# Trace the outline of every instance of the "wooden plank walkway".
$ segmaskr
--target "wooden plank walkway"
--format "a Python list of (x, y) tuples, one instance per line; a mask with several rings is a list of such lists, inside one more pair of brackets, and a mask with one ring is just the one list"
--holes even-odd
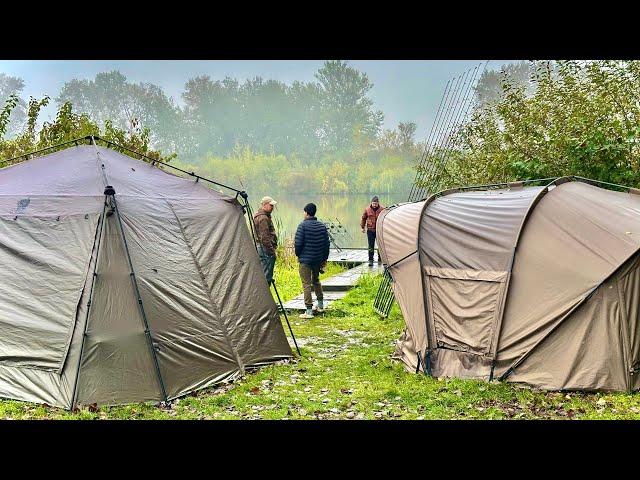
[(344, 250), (330, 249), (329, 257), (327, 262), (346, 263), (364, 263), (368, 262), (368, 251), (365, 249), (354, 249)]
[[(330, 306), (331, 303), (344, 297), (363, 275), (371, 274), (374, 275), (383, 273), (383, 266), (375, 261), (373, 267), (368, 267), (368, 253), (366, 249), (362, 250), (348, 250), (338, 251), (332, 248), (328, 261), (343, 264), (359, 264), (356, 266), (346, 271), (321, 281), (323, 288), (325, 308)], [(304, 304), (304, 296), (301, 292), (301, 294), (285, 303), (284, 307), (288, 312), (293, 311), (304, 311), (306, 308)], [(314, 303), (317, 302), (313, 293)]]

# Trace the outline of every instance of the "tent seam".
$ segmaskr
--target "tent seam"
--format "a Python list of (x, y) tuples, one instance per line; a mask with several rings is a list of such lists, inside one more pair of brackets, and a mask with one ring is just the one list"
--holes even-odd
[(165, 199), (165, 201), (173, 214), (177, 222), (183, 239), (191, 255), (194, 265), (198, 271), (202, 285), (212, 308), (218, 315), (220, 327), (229, 346), (236, 359), (236, 361), (241, 372), (245, 372), (245, 367), (235, 346), (231, 341), (226, 327), (224, 324), (221, 314), (212, 297), (206, 281), (206, 278), (203, 273), (201, 267), (196, 258), (192, 248), (186, 237), (183, 226), (173, 207), (169, 201)]
[(84, 349), (86, 339), (91, 308), (98, 266), (100, 247), (103, 240), (104, 225), (106, 205), (106, 195), (103, 204), (103, 210), (98, 223), (98, 229), (94, 243), (95, 250), (96, 248), (94, 265), (89, 294), (89, 297), (87, 301), (87, 309), (81, 342), (76, 373), (71, 401), (71, 408), (73, 409), (77, 402), (77, 389), (79, 382), (80, 372), (82, 364)]
[(506, 379), (518, 366), (522, 365), (527, 358), (568, 319), (572, 316), (574, 312), (588, 300), (598, 290), (625, 265), (640, 253), (640, 248), (638, 248), (630, 255), (583, 296), (563, 317), (559, 322), (555, 325), (537, 342), (526, 352), (517, 359), (509, 366), (504, 374), (499, 378), (502, 380)]
[(544, 196), (550, 192), (549, 188), (561, 180), (566, 179), (570, 181), (571, 177), (558, 177), (548, 184), (538, 193), (529, 206), (523, 218), (517, 234), (509, 264), (505, 287), (500, 305), (499, 315), (495, 327), (495, 345), (491, 353), (492, 359), (490, 375), (489, 381), (492, 380), (498, 353), (500, 337), (501, 332), (509, 296), (509, 291), (511, 284), (511, 279), (517, 251), (523, 233), (534, 210), (539, 204)]

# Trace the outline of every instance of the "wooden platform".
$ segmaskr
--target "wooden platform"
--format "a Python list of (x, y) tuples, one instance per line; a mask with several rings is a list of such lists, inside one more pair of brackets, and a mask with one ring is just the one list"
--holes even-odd
[(361, 276), (369, 274), (374, 275), (383, 273), (383, 265), (374, 261), (374, 266), (370, 267), (365, 263), (339, 274), (333, 276), (328, 279), (322, 281), (323, 292), (342, 291), (346, 292), (351, 289), (357, 282)]
[[(330, 308), (331, 303), (344, 297), (363, 275), (375, 275), (383, 273), (383, 266), (375, 261), (373, 267), (368, 267), (368, 254), (367, 250), (344, 250), (341, 252), (331, 250), (329, 260), (336, 263), (359, 264), (356, 266), (346, 271), (321, 281), (323, 288), (325, 308)], [(304, 302), (304, 296), (301, 292), (301, 294), (285, 303), (284, 307), (288, 312), (293, 311), (304, 311), (306, 308)], [(316, 303), (315, 294), (311, 294), (314, 300), (314, 306)]]
[(329, 257), (327, 262), (344, 263), (364, 263), (368, 262), (368, 249), (346, 249), (344, 250), (330, 249)]

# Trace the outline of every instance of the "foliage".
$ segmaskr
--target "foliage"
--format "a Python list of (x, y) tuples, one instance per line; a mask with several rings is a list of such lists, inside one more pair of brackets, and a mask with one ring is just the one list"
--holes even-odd
[(477, 106), (481, 108), (493, 105), (503, 98), (504, 91), (503, 86), (506, 85), (523, 87), (526, 93), (531, 93), (533, 86), (531, 78), (535, 70), (532, 62), (521, 61), (517, 63), (510, 63), (502, 66), (501, 70), (485, 70), (480, 77), (474, 89)]
[(23, 80), (19, 78), (0, 73), (0, 105), (10, 103), (9, 114), (6, 119), (0, 116), (0, 137), (5, 135), (13, 136), (24, 127), (26, 119), (26, 102), (19, 96), (24, 88), (25, 84)]
[(374, 140), (382, 124), (384, 114), (380, 111), (373, 111), (373, 102), (367, 95), (373, 86), (365, 73), (360, 72), (342, 61), (327, 61), (315, 76), (320, 86), (320, 113), (322, 120), (322, 144), (330, 151), (343, 151), (352, 147), (354, 136), (361, 136), (367, 140)]
[(65, 101), (58, 110), (54, 121), (45, 122), (38, 129), (38, 119), (41, 109), (48, 104), (49, 98), (45, 96), (41, 101), (30, 97), (27, 110), (26, 126), (19, 132), (15, 138), (7, 139), (3, 137), (6, 132), (6, 119), (10, 117), (12, 109), (17, 105), (15, 97), (10, 97), (0, 114), (0, 168), (5, 166), (22, 161), (25, 157), (15, 158), (23, 155), (76, 139), (96, 135), (139, 153), (145, 154), (151, 158), (158, 159), (168, 162), (176, 155), (164, 155), (150, 147), (150, 137), (149, 130), (137, 128), (129, 131), (125, 131), (114, 126), (108, 119), (103, 130), (85, 114), (78, 114), (74, 112), (71, 103)]
[(150, 138), (155, 146), (165, 149), (175, 149), (178, 145), (178, 133), (181, 112), (171, 99), (167, 97), (161, 88), (151, 83), (130, 83), (123, 74), (117, 71), (97, 73), (94, 80), (74, 79), (64, 84), (56, 100), (59, 108), (69, 101), (78, 113), (87, 115), (102, 128), (106, 128), (109, 122), (113, 128), (132, 134), (138, 129), (143, 128), (148, 130)]
[[(0, 101), (9, 101), (0, 115), (0, 138), (4, 138), (1, 154), (6, 158), (76, 136), (99, 132), (108, 138), (146, 152), (155, 151), (176, 152), (188, 170), (234, 185), (245, 184), (248, 190), (267, 189), (272, 192), (317, 193), (372, 192), (374, 188), (393, 193), (408, 190), (415, 175), (412, 169), (421, 148), (414, 140), (416, 125), (410, 122), (400, 122), (396, 129), (381, 130), (383, 113), (375, 110), (369, 95), (373, 85), (366, 75), (343, 61), (327, 61), (317, 72), (314, 81), (286, 83), (258, 77), (242, 81), (228, 77), (220, 80), (200, 75), (187, 81), (182, 94), (184, 105), (179, 106), (156, 85), (149, 83), (133, 83), (118, 71), (98, 73), (93, 79), (74, 79), (66, 83), (55, 98), (59, 117), (43, 127), (43, 133), (36, 133), (39, 113), (49, 102), (49, 97), (26, 102), (19, 96), (25, 84), (21, 79), (0, 75)], [(383, 180), (373, 180), (380, 172)], [(371, 166), (367, 171), (360, 165)]]
[(640, 61), (561, 61), (532, 63), (531, 94), (522, 84), (504, 83), (502, 97), (496, 103), (476, 111), (460, 131), (459, 142), (453, 151), (448, 152), (446, 165), (449, 184), (476, 184), (571, 175), (576, 175), (614, 183), (635, 186), (640, 185), (640, 153), (639, 149), (640, 129)]
[[(316, 81), (287, 84), (276, 80), (267, 80), (257, 77), (242, 82), (229, 77), (217, 81), (207, 76), (198, 76), (187, 81), (182, 96), (184, 107), (176, 106), (158, 86), (148, 83), (131, 83), (118, 71), (98, 73), (94, 80), (74, 79), (66, 83), (56, 99), (59, 105), (69, 101), (79, 113), (86, 113), (103, 128), (109, 119), (117, 128), (125, 131), (130, 130), (134, 121), (153, 132), (152, 143), (157, 148), (176, 151), (193, 163), (208, 155), (228, 157), (240, 146), (261, 153), (276, 152), (290, 157), (294, 155), (307, 165), (317, 160), (318, 154), (333, 153), (349, 155), (360, 146), (365, 145), (370, 149), (378, 134), (383, 120), (382, 112), (373, 110), (373, 103), (368, 97), (372, 85), (367, 76), (342, 61), (328, 61), (316, 74)], [(412, 134), (410, 123), (401, 124), (405, 137)]]
[(243, 185), (248, 192), (269, 192), (275, 196), (280, 192), (289, 194), (308, 193), (343, 193), (396, 192), (408, 190), (415, 176), (414, 163), (416, 159), (400, 152), (373, 152), (356, 163), (351, 159), (344, 156), (326, 154), (316, 165), (307, 165), (295, 155), (288, 156), (272, 153), (259, 153), (247, 147), (237, 146), (229, 156), (222, 157), (211, 154), (199, 163), (176, 162), (175, 164), (188, 171), (196, 171), (201, 175), (230, 185)]

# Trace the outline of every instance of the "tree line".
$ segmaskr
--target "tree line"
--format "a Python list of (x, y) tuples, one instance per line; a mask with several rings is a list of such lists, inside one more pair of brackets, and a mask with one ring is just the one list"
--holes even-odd
[[(415, 165), (424, 146), (415, 141), (415, 123), (401, 123), (394, 129), (382, 129), (382, 113), (375, 110), (368, 96), (371, 84), (365, 74), (354, 69), (345, 62), (327, 62), (317, 73), (315, 82), (286, 84), (270, 80), (254, 79), (241, 83), (233, 79), (215, 80), (202, 76), (187, 82), (183, 96), (185, 104), (180, 108), (157, 87), (150, 84), (133, 84), (116, 71), (97, 75), (94, 80), (71, 80), (54, 100), (59, 108), (54, 120), (40, 123), (37, 117), (50, 98), (24, 100), (19, 96), (25, 84), (21, 79), (0, 75), (0, 158), (7, 158), (86, 134), (97, 134), (219, 180), (253, 190), (269, 191), (342, 193), (351, 192), (406, 192), (415, 178)], [(640, 61), (535, 61), (518, 63), (485, 72), (475, 90), (475, 106), (469, 119), (456, 132), (446, 151), (435, 151), (427, 161), (444, 161), (442, 187), (574, 175), (638, 187), (640, 183)]]
[[(396, 129), (382, 129), (384, 114), (375, 108), (369, 96), (372, 86), (368, 76), (343, 61), (328, 61), (316, 72), (314, 81), (286, 83), (257, 77), (243, 82), (227, 77), (219, 81), (202, 75), (186, 81), (181, 97), (183, 102), (180, 106), (158, 86), (151, 83), (133, 83), (118, 71), (98, 73), (94, 79), (75, 79), (67, 81), (54, 99), (59, 115), (75, 115), (92, 123), (98, 129), (146, 138), (148, 148), (178, 155), (176, 162), (225, 181), (253, 182), (245, 173), (262, 168), (261, 162), (270, 162), (260, 180), (253, 183), (303, 190), (331, 193), (377, 189), (374, 172), (379, 172), (386, 178), (385, 189), (395, 191), (406, 188), (414, 177), (413, 164), (421, 146), (415, 142), (416, 124), (402, 121)], [(40, 110), (50, 102), (50, 98), (24, 100), (21, 96), (25, 84), (21, 79), (0, 74), (0, 102), (4, 103), (6, 120), (2, 133), (5, 143), (29, 132), (34, 136)], [(357, 177), (343, 172), (363, 162), (372, 167)], [(319, 178), (318, 169), (325, 173), (326, 178)]]

